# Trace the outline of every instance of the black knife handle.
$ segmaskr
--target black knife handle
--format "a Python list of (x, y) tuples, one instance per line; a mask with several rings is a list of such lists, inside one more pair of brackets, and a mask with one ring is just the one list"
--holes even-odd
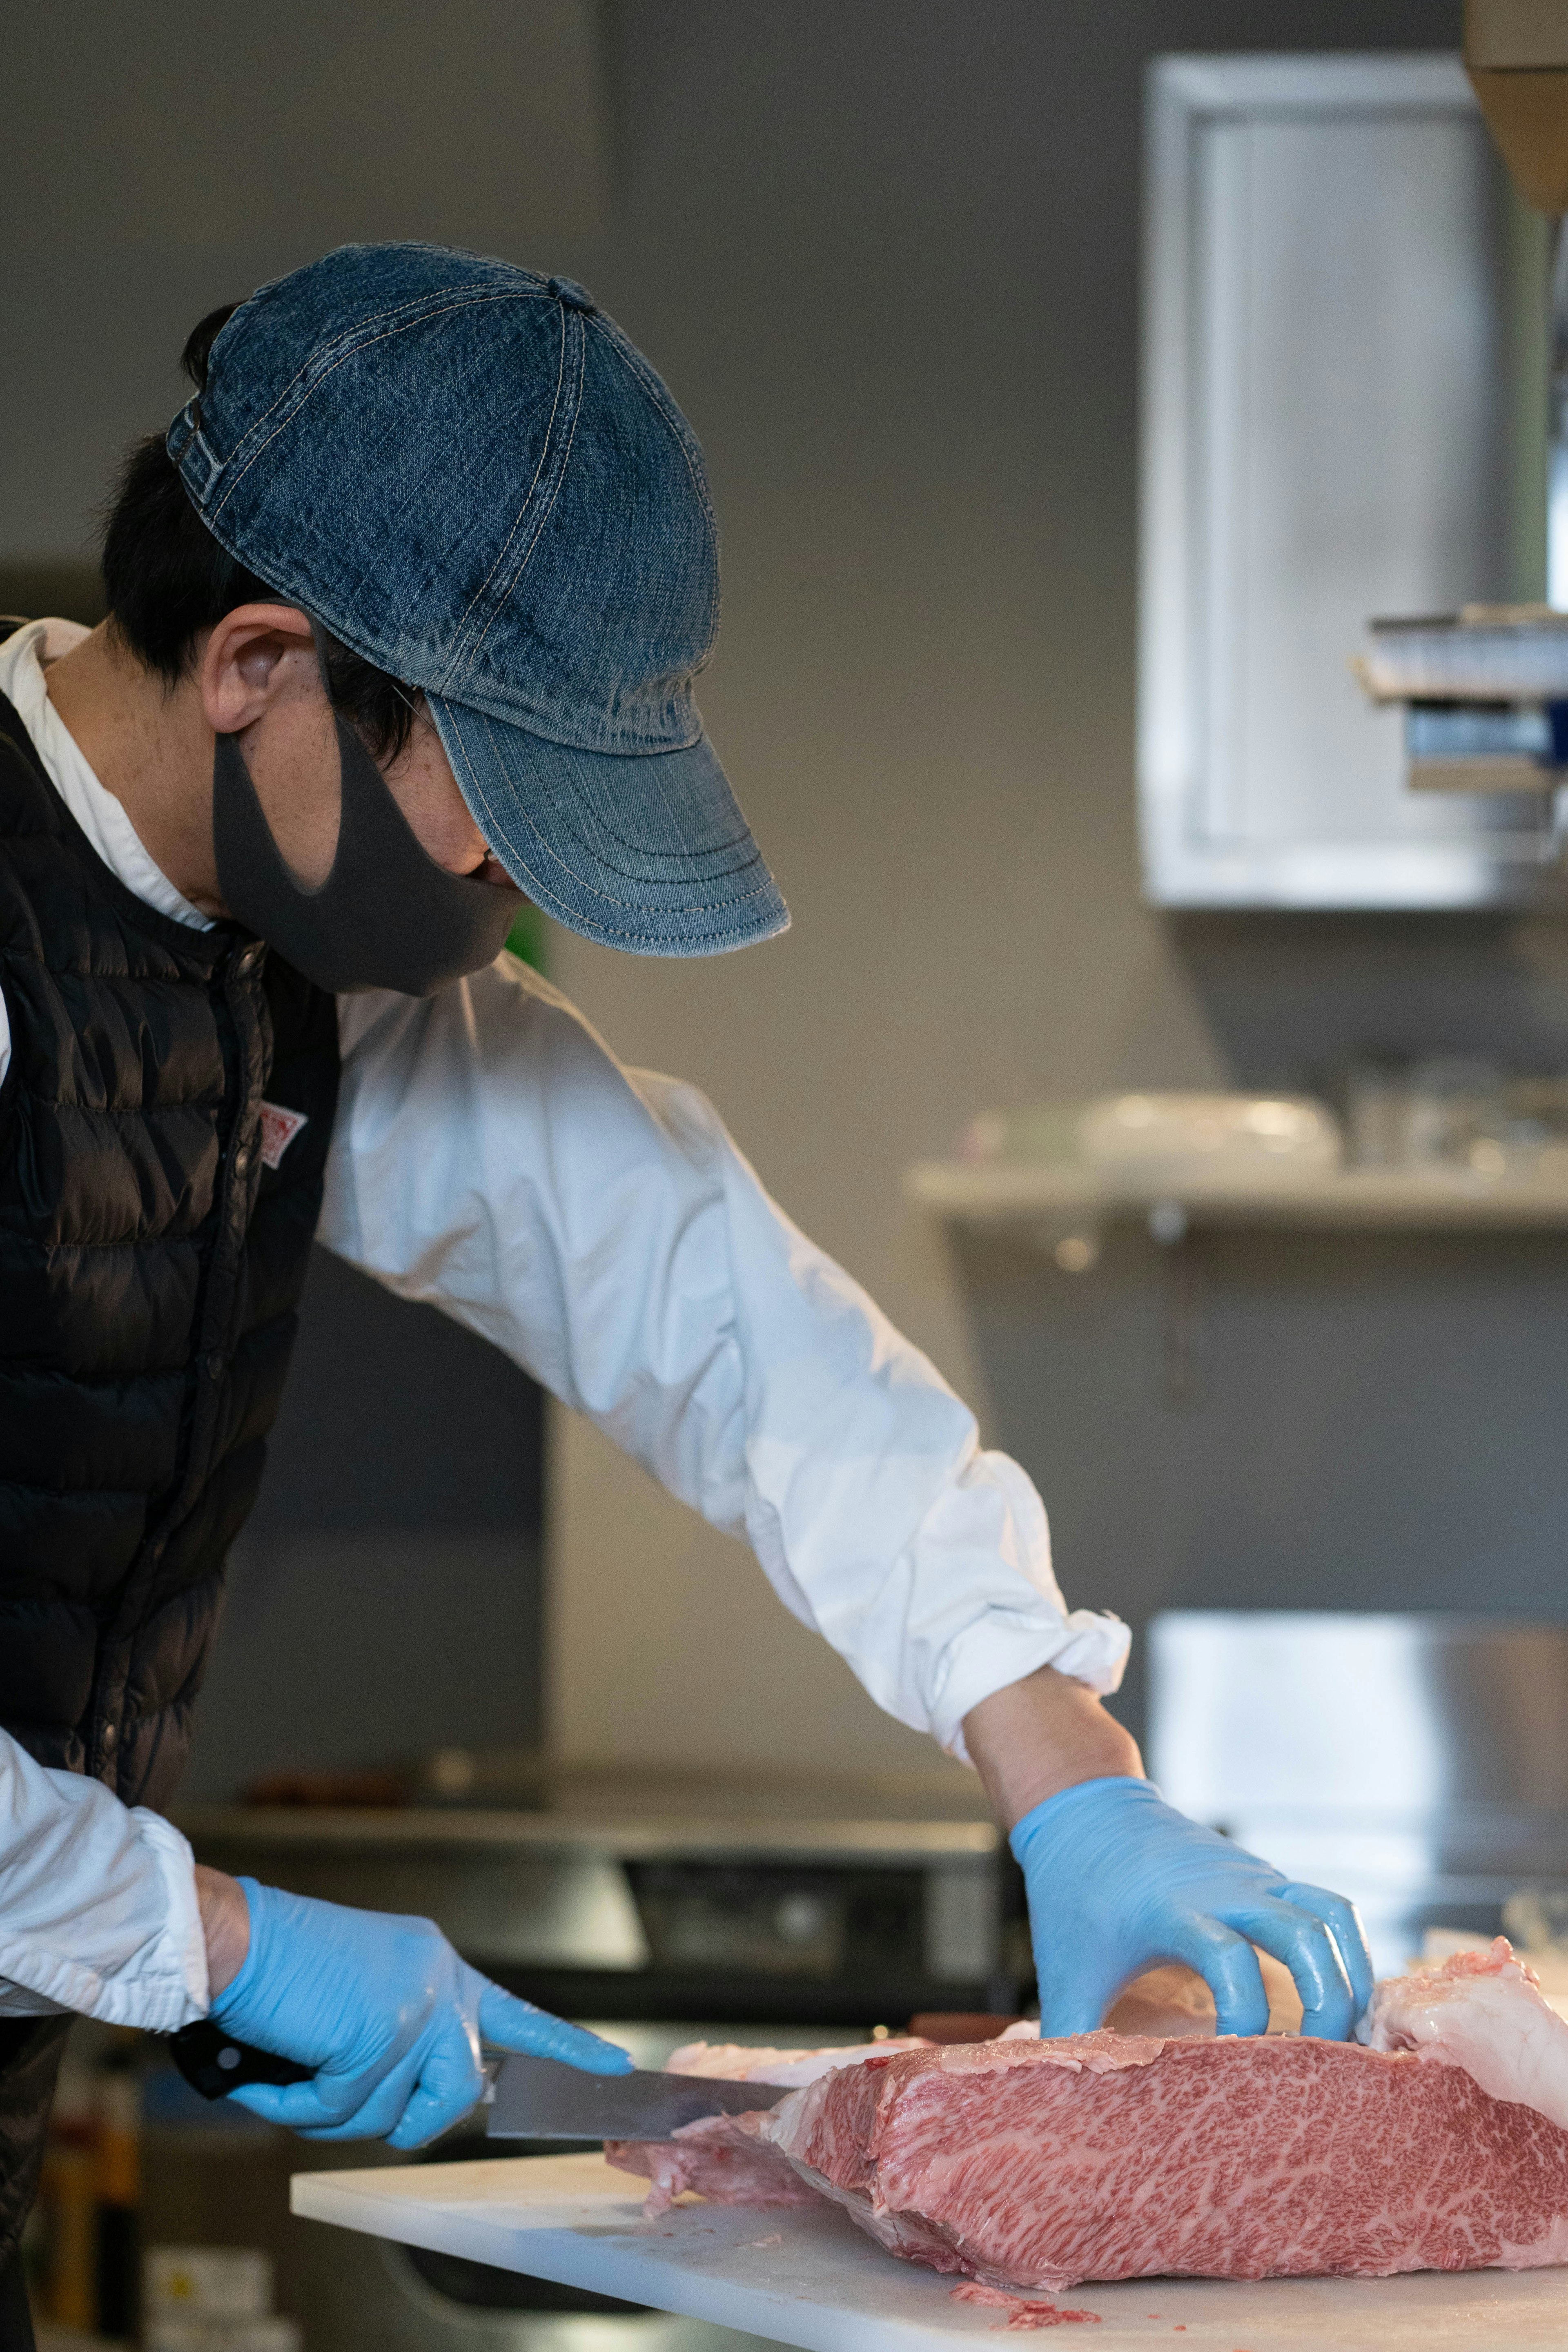
[(205, 2100), (215, 2101), (243, 2085), (258, 2083), (284, 2086), (313, 2078), (314, 2068), (245, 2043), (208, 2019), (188, 2024), (168, 2039), (169, 2053), (184, 2079)]

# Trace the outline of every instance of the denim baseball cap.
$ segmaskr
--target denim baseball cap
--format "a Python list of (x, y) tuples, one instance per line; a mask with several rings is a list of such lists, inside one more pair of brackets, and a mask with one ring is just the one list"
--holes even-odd
[(717, 536), (700, 446), (668, 389), (640, 353), (576, 283), (429, 244), (348, 246), (261, 289), (234, 312), (213, 343), (205, 388), (172, 424), (166, 446), (200, 520), (231, 556), (366, 660), (423, 693), (465, 799), (492, 851), (534, 903), (578, 934), (631, 951), (679, 957), (718, 953), (779, 933), (790, 919), (703, 728), (691, 688), (713, 646), (719, 614)]

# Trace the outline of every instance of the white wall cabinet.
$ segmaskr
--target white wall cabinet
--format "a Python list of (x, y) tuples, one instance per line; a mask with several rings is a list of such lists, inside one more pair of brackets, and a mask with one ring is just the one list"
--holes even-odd
[(1529, 593), (1544, 541), (1543, 240), (1512, 197), (1457, 58), (1410, 56), (1166, 57), (1151, 68), (1147, 145), (1140, 685), (1140, 792), (1146, 895), (1167, 907), (1450, 908), (1568, 902), (1548, 793), (1468, 796), (1406, 790), (1400, 712), (1369, 707), (1349, 668), (1372, 615), (1426, 614)]

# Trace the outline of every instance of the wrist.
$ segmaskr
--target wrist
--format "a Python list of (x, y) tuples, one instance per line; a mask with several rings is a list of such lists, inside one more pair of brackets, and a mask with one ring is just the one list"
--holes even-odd
[(236, 1879), (204, 1865), (196, 1865), (195, 1874), (198, 1906), (206, 1949), (209, 1999), (214, 2001), (234, 1981), (247, 1957), (250, 1941), (249, 1912), (244, 1890)]
[(989, 1696), (970, 1711), (963, 1725), (966, 1745), (999, 1820), (1007, 1831), (1045, 1800), (1083, 1781), (1113, 1778), (1142, 1779), (1144, 1767), (1136, 1743), (1088, 1687), (1047, 1666)]

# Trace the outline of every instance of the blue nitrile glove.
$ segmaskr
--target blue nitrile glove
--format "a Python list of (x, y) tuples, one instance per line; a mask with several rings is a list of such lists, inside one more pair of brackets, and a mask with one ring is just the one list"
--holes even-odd
[(1094, 1779), (1062, 1790), (1025, 1815), (1011, 1832), (1011, 1847), (1026, 1876), (1038, 1979), (1043, 2036), (1068, 2035), (1094, 2030), (1121, 1989), (1142, 1970), (1163, 1962), (1183, 1961), (1204, 1978), (1215, 1997), (1219, 2033), (1258, 2035), (1268, 2028), (1268, 2002), (1253, 1943), (1289, 1968), (1304, 2005), (1302, 2034), (1344, 2040), (1372, 1996), (1373, 1969), (1358, 1915), (1349, 1900), (1313, 1885), (1290, 1884), (1271, 1865), (1171, 1808), (1145, 1779)]
[(227, 2095), (260, 2116), (314, 2139), (384, 2138), (399, 2149), (422, 2146), (468, 2112), (484, 2091), (479, 2043), (548, 2056), (603, 2075), (628, 2072), (635, 2063), (627, 2052), (510, 1995), (465, 1963), (430, 1920), (360, 1910), (295, 1895), (241, 1877), (249, 1914), (249, 1949), (241, 1969), (212, 2005), (211, 2016), (238, 2041), (319, 2069), (311, 2080), (283, 2086), (249, 2084)]

